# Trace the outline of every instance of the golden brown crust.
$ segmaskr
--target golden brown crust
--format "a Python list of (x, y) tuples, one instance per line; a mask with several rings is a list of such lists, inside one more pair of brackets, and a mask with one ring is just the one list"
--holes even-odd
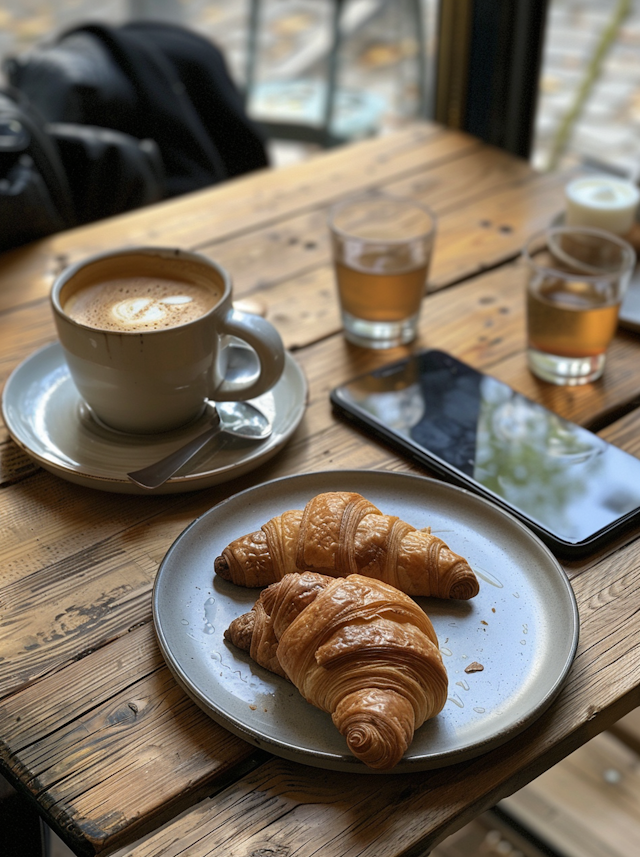
[(260, 587), (280, 580), (285, 574), (309, 570), (337, 577), (355, 573), (385, 581), (409, 595), (464, 599), (473, 598), (479, 591), (478, 580), (466, 560), (455, 553), (428, 529), (418, 530), (396, 517), (383, 514), (361, 495), (351, 492), (328, 492), (312, 498), (303, 510), (291, 510), (271, 519), (260, 530), (237, 539), (229, 544), (215, 562), (215, 570), (221, 577), (243, 586)]
[(436, 634), (428, 617), (412, 599), (388, 584), (356, 574), (337, 579), (311, 572), (288, 575), (262, 592), (252, 611), (254, 620), (238, 617), (229, 629), (228, 640), (243, 639), (240, 633), (253, 623), (253, 638), (250, 643), (251, 656), (264, 666), (290, 679), (308, 702), (329, 713), (354, 755), (372, 768), (388, 770), (397, 764), (411, 742), (415, 729), (442, 709), (447, 697), (447, 676), (439, 650)]
[(241, 650), (249, 652), (251, 647), (251, 641), (254, 633), (255, 623), (255, 609), (250, 612), (243, 614), (232, 621), (231, 625), (224, 632), (224, 639), (232, 643)]
[(275, 673), (288, 678), (276, 654), (279, 639), (284, 630), (308, 604), (312, 602), (320, 590), (333, 579), (312, 573), (299, 574), (295, 573), (263, 590), (251, 611), (236, 618), (224, 632), (224, 638), (241, 649), (248, 652), (255, 662)]

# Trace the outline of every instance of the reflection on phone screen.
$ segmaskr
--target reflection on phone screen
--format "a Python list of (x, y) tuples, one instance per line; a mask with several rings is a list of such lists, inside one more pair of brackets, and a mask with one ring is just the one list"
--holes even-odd
[(358, 379), (340, 388), (340, 401), (350, 409), (366, 415), (389, 436), (390, 432), (412, 449), (425, 451), (545, 529), (570, 543), (579, 543), (640, 507), (640, 460), (611, 445), (585, 429), (566, 420), (511, 389), (503, 383), (437, 351), (427, 351)]

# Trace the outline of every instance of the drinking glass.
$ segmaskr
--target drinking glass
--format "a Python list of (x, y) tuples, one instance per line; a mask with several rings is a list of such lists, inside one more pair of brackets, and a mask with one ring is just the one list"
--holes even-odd
[(436, 228), (436, 217), (427, 207), (415, 201), (383, 194), (368, 194), (340, 202), (331, 209), (329, 220), (335, 270), (345, 336), (349, 341), (364, 347), (382, 349), (408, 343), (415, 338), (422, 299), (426, 292), (427, 276), (432, 254)]
[(523, 254), (529, 269), (527, 296), (528, 363), (532, 372), (543, 380), (560, 385), (577, 385), (591, 382), (599, 378), (604, 371), (606, 351), (616, 331), (619, 308), (635, 265), (635, 253), (631, 245), (616, 235), (599, 229), (584, 227), (559, 226), (538, 234), (527, 243)]

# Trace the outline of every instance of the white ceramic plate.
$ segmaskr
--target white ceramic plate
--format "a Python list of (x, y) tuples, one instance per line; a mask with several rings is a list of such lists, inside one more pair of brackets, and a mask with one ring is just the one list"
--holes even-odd
[[(479, 755), (511, 738), (541, 714), (556, 696), (572, 663), (578, 640), (578, 615), (573, 592), (564, 571), (541, 541), (511, 516), (469, 492), (432, 479), (389, 472), (331, 471), (287, 477), (257, 486), (227, 499), (193, 522), (173, 544), (160, 566), (153, 595), (154, 620), (161, 650), (174, 676), (188, 694), (217, 722), (253, 744), (288, 759), (328, 769), (366, 772), (370, 770), (352, 756), (329, 716), (307, 703), (290, 683), (253, 663), (247, 655), (224, 641), (223, 633), (233, 618), (249, 610), (260, 592), (214, 578), (213, 560), (232, 539), (255, 530), (272, 517), (288, 509), (301, 508), (317, 493), (334, 490), (359, 491), (383, 512), (396, 515), (419, 528), (428, 525), (456, 551), (466, 557), (480, 578), (480, 594), (467, 603), (417, 598), (434, 623), (449, 678), (449, 698), (442, 712), (417, 730), (412, 745), (393, 773), (443, 766)], [(465, 673), (465, 668), (475, 661), (483, 665), (483, 672)]]
[(273, 420), (273, 434), (261, 443), (231, 441), (222, 445), (214, 442), (160, 488), (149, 491), (132, 483), (125, 474), (156, 462), (208, 426), (205, 416), (185, 428), (154, 435), (135, 436), (111, 431), (97, 424), (90, 415), (71, 379), (60, 345), (55, 343), (38, 350), (16, 368), (5, 385), (2, 401), (3, 417), (12, 439), (44, 468), (71, 482), (116, 493), (178, 493), (207, 487), (227, 481), (254, 469), (277, 453), (289, 439), (301, 421), (306, 404), (307, 386), (303, 373), (291, 355), (287, 352), (283, 375), (272, 390), (251, 401)]

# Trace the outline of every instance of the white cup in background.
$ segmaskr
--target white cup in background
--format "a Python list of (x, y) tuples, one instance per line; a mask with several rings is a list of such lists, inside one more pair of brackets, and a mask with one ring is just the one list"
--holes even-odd
[(640, 199), (640, 190), (632, 182), (605, 175), (579, 178), (569, 183), (565, 189), (566, 207), (565, 225), (570, 226), (584, 226), (601, 229), (623, 236), (629, 232), (634, 222)]

